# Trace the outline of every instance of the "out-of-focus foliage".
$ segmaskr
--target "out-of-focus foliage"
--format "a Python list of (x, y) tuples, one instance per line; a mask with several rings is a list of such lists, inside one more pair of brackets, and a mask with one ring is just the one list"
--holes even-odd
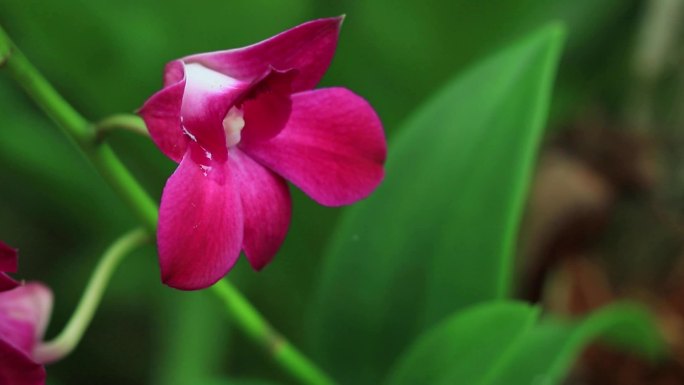
[[(221, 1), (85, 0), (1, 0), (0, 21), (24, 52), (74, 105), (93, 121), (115, 112), (132, 112), (160, 86), (163, 63), (186, 54), (247, 45), (309, 19), (346, 13), (339, 50), (323, 85), (343, 85), (366, 97), (376, 107), (392, 138), (400, 122), (448, 79), (485, 55), (556, 18), (567, 23), (569, 38), (553, 100), (552, 115), (555, 120), (576, 114), (593, 98), (601, 97), (616, 105), (624, 91), (625, 60), (639, 8), (636, 1), (592, 1), (550, 2), (542, 0), (474, 2), (467, 0), (394, 1), (380, 0), (333, 1), (279, 0)], [(21, 276), (43, 280), (56, 288), (56, 310), (48, 335), (53, 335), (66, 321), (100, 252), (113, 238), (135, 224), (131, 215), (75, 149), (0, 70), (0, 238), (22, 249)], [(145, 384), (152, 382), (167, 385), (196, 373), (284, 379), (263, 354), (238, 336), (228, 338), (229, 325), (217, 302), (199, 305), (160, 285), (153, 248), (131, 256), (117, 273), (92, 326), (80, 347), (69, 359), (49, 367), (52, 383)], [(294, 215), (287, 241), (273, 264), (257, 275), (244, 262), (230, 275), (264, 313), (297, 345), (304, 345), (306, 331), (304, 314), (320, 270), (321, 255), (341, 209), (322, 208), (295, 192)], [(127, 134), (114, 135), (113, 146), (156, 199), (174, 166), (148, 140)], [(203, 354), (183, 354), (184, 345), (170, 340), (189, 338)], [(211, 317), (226, 328), (218, 334)], [(392, 324), (415, 321), (393, 318)]]

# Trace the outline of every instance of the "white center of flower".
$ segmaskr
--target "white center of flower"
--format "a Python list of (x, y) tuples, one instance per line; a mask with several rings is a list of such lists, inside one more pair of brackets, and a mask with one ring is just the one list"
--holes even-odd
[(203, 114), (206, 109), (210, 104), (209, 101), (214, 98), (231, 95), (234, 92), (238, 92), (244, 84), (238, 80), (225, 75), (197, 63), (190, 63), (185, 65), (185, 71), (186, 83), (184, 91), (181, 109), (181, 116), (198, 116)]
[(241, 138), (241, 132), (245, 125), (245, 123), (242, 111), (234, 106), (228, 111), (228, 112), (223, 120), (223, 126), (225, 133), (226, 143), (228, 147), (232, 147), (236, 145), (240, 142)]

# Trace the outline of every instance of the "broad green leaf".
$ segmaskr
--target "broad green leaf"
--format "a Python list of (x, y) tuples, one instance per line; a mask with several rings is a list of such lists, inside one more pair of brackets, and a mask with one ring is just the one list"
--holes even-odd
[(486, 385), (534, 384), (545, 385), (552, 385), (560, 383), (581, 350), (597, 338), (603, 337), (613, 344), (617, 344), (650, 357), (654, 357), (663, 352), (663, 341), (652, 319), (646, 311), (627, 304), (616, 304), (600, 310), (578, 322), (570, 322), (552, 318), (544, 320), (521, 339), (498, 370), (491, 372), (490, 379), (481, 384)]
[(528, 305), (516, 302), (495, 302), (475, 306), (452, 316), (420, 337), (398, 362), (387, 384), (392, 385), (405, 385), (428, 384), (434, 385), (477, 384), (487, 374), (489, 370), (500, 362), (514, 342), (527, 333), (537, 320), (538, 310)]
[(564, 33), (557, 24), (542, 29), (486, 60), (452, 81), (410, 119), (390, 145), (386, 179), (373, 196), (348, 210), (331, 243), (314, 303), (311, 332), (315, 351), (327, 368), (343, 381), (356, 384), (376, 383), (400, 350), (422, 330), (464, 306), (507, 296), (510, 285), (512, 251), (529, 178), (548, 108), (550, 93)]
[(619, 344), (650, 357), (662, 352), (662, 341), (648, 313), (631, 305), (619, 304), (605, 308), (579, 321), (571, 321), (550, 317), (537, 322), (538, 312), (531, 306), (513, 302), (497, 302), (479, 305), (458, 313), (421, 335), (400, 359), (386, 381), (386, 385), (410, 385), (415, 384), (448, 385), (460, 384), (475, 385), (526, 385), (530, 384), (551, 385), (559, 383), (565, 376), (570, 366), (584, 347), (599, 337), (604, 337), (614, 344)]

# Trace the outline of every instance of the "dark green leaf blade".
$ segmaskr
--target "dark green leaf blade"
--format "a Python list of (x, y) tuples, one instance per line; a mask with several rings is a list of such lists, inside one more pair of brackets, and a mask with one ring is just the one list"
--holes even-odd
[(464, 306), (506, 296), (510, 285), (512, 250), (528, 181), (548, 107), (551, 88), (563, 38), (562, 28), (551, 24), (481, 63), (454, 80), (409, 121), (391, 145), (385, 182), (373, 196), (348, 211), (332, 242), (314, 305), (312, 330), (314, 349), (325, 365), (336, 377), (353, 384), (376, 383), (400, 351), (423, 329)]

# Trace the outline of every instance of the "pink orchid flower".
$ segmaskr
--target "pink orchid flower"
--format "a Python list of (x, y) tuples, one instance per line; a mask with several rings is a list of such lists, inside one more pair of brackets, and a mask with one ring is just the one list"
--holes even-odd
[[(49, 318), (52, 306), (52, 294), (48, 288), (39, 283), (27, 283), (10, 289), (0, 290), (0, 384), (7, 385), (43, 385), (45, 381), (45, 371), (43, 365), (35, 361), (33, 357), (34, 350), (42, 340)], [(0, 271), (16, 271), (17, 255), (15, 250), (0, 242)], [(0, 272), (0, 282), (9, 278)]]
[(208, 287), (223, 277), (233, 267), (242, 249), (252, 267), (259, 270), (270, 262), (284, 240), (290, 222), (291, 204), (287, 179), (320, 204), (334, 206), (349, 204), (368, 196), (383, 179), (386, 144), (383, 128), (377, 114), (365, 100), (346, 89), (336, 87), (313, 90), (332, 60), (342, 21), (341, 17), (307, 22), (259, 43), (243, 48), (193, 55), (167, 63), (164, 75), (164, 88), (146, 101), (140, 112), (154, 141), (164, 154), (180, 164), (167, 182), (162, 196), (157, 237), (163, 283), (176, 288), (190, 290)]

